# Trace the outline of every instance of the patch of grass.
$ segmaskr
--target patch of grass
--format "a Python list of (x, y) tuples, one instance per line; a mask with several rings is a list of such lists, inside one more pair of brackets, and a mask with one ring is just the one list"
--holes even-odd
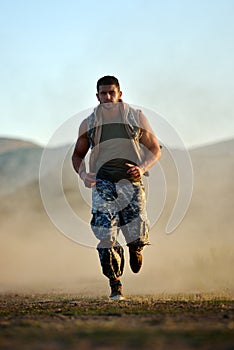
[(123, 302), (111, 302), (104, 298), (94, 298), (78, 297), (74, 295), (60, 294), (51, 294), (17, 295), (1, 295), (0, 310), (0, 349), (12, 349), (17, 348), (34, 350), (67, 349), (151, 349), (157, 348), (162, 349), (174, 348), (185, 349), (204, 349), (229, 349), (234, 343), (234, 303), (232, 299), (224, 298), (214, 298), (198, 295), (178, 296), (134, 296)]

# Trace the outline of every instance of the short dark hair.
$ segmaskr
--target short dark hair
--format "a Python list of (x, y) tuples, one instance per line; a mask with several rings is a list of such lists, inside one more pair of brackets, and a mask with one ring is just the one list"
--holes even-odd
[(120, 92), (120, 85), (118, 79), (116, 77), (107, 75), (108, 76), (105, 76), (101, 78), (97, 81), (97, 92), (99, 92), (99, 87), (103, 85), (115, 85), (118, 89)]

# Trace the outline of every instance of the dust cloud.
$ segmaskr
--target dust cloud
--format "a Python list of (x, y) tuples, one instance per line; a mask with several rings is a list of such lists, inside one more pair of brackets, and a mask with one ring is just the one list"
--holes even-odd
[[(168, 174), (168, 195), (164, 210), (158, 221), (153, 227), (150, 234), (151, 245), (145, 248), (143, 252), (143, 267), (139, 274), (133, 274), (129, 268), (127, 248), (125, 246), (125, 270), (122, 280), (125, 294), (190, 293), (210, 292), (219, 294), (224, 292), (233, 293), (234, 289), (233, 267), (234, 263), (233, 236), (233, 217), (232, 213), (233, 203), (233, 183), (231, 173), (233, 169), (233, 158), (223, 145), (223, 153), (220, 145), (215, 145), (209, 149), (199, 149), (191, 151), (191, 155), (194, 168), (194, 189), (192, 201), (186, 216), (178, 228), (170, 235), (165, 235), (165, 227), (176, 197), (177, 189), (170, 183), (175, 173), (175, 169), (168, 165), (166, 160), (167, 154), (162, 161), (162, 165)], [(0, 292), (68, 292), (86, 295), (109, 295), (108, 281), (102, 274), (96, 249), (79, 245), (61, 234), (51, 222), (44, 209), (40, 195), (38, 182), (34, 181), (12, 193), (1, 197), (0, 214), (1, 225), (0, 230), (0, 276)], [(75, 179), (74, 173), (64, 186), (68, 201), (75, 210), (79, 210), (81, 204), (77, 192), (72, 190)], [(226, 146), (234, 150), (233, 141)], [(86, 211), (86, 219), (90, 217), (90, 212)]]

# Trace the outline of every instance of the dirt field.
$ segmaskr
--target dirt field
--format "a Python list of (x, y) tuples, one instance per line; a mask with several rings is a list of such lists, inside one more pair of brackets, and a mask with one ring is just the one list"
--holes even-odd
[(103, 297), (95, 298), (90, 298), (74, 295), (75, 294), (7, 294), (1, 295), (0, 312), (0, 349), (52, 350), (57, 349), (150, 349), (222, 349), (229, 350), (234, 349), (234, 299), (229, 297), (214, 297), (205, 295), (173, 296), (134, 296), (125, 301), (119, 302), (110, 301)]

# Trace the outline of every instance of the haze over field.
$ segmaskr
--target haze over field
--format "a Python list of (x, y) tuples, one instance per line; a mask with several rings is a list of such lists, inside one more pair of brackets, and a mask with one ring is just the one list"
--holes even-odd
[[(126, 266), (123, 281), (125, 293), (147, 293), (194, 292), (234, 290), (233, 268), (234, 258), (233, 245), (234, 241), (233, 232), (234, 223), (233, 212), (233, 201), (234, 139), (190, 150), (194, 171), (194, 190), (191, 204), (185, 218), (177, 229), (170, 235), (165, 234), (165, 227), (176, 198), (177, 184), (177, 177), (175, 168), (165, 148), (160, 163), (166, 175), (168, 192), (165, 207), (157, 223), (153, 226), (150, 237), (151, 246), (145, 248), (143, 255), (144, 261), (143, 270), (136, 276), (129, 270), (127, 249), (125, 249), (126, 257)], [(1, 222), (0, 233), (0, 275), (0, 291), (22, 290), (33, 291), (61, 290), (82, 293), (107, 295), (109, 291), (107, 279), (102, 275), (96, 249), (79, 245), (62, 235), (51, 222), (43, 206), (40, 195), (38, 181), (38, 174), (42, 148), (34, 144), (25, 141), (0, 138), (1, 151), (0, 156), (0, 218)], [(90, 218), (90, 209), (84, 202), (79, 193), (76, 174), (72, 170), (69, 154), (63, 167), (63, 182), (66, 198), (72, 209), (87, 222)], [(51, 159), (55, 159), (62, 148), (51, 150)], [(54, 168), (44, 176), (52, 179), (58, 169)], [(54, 196), (59, 199), (60, 194), (55, 192)]]

